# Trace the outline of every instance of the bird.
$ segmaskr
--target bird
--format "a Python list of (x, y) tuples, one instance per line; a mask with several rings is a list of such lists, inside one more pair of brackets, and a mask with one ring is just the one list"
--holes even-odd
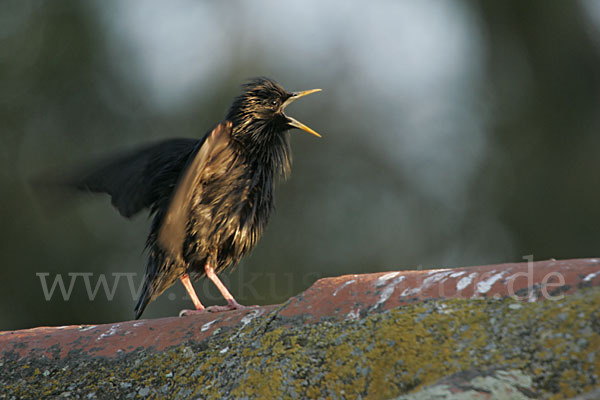
[[(274, 208), (274, 184), (279, 179), (285, 180), (289, 176), (292, 161), (289, 130), (298, 129), (320, 138), (317, 132), (285, 113), (286, 107), (299, 98), (322, 90), (315, 89), (290, 93), (274, 80), (260, 76), (243, 83), (241, 94), (234, 99), (223, 120), (211, 129), (201, 138), (179, 138), (163, 140), (105, 160), (71, 181), (71, 186), (84, 191), (109, 194), (112, 204), (122, 216), (129, 218), (147, 209), (152, 220), (145, 247), (147, 259), (143, 285), (135, 309), (135, 318), (139, 319), (148, 305), (179, 280), (185, 288), (196, 309), (181, 310), (180, 317), (208, 311), (218, 312), (247, 308), (237, 302), (218, 276), (223, 271), (234, 268), (255, 246), (263, 233)], [(226, 301), (227, 305), (204, 307), (196, 293), (191, 281), (205, 277), (212, 281)]]

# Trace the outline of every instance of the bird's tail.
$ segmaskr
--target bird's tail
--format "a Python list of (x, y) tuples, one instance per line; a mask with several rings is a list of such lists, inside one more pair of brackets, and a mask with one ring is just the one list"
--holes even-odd
[(139, 319), (142, 314), (149, 303), (158, 297), (178, 279), (180, 275), (184, 272), (185, 268), (181, 263), (174, 260), (170, 257), (160, 248), (154, 247), (149, 253), (147, 267), (143, 287), (135, 307), (135, 318)]
[(135, 307), (135, 319), (139, 319), (142, 314), (149, 303), (157, 297), (162, 292), (156, 293), (157, 281), (161, 274), (160, 272), (165, 270), (164, 265), (164, 253), (158, 247), (153, 247), (148, 253), (148, 258), (142, 291), (139, 295), (137, 303)]
[(146, 273), (143, 288), (139, 296), (137, 303), (135, 307), (135, 319), (138, 320), (149, 303), (152, 299), (151, 292), (151, 288), (149, 283), (150, 279)]

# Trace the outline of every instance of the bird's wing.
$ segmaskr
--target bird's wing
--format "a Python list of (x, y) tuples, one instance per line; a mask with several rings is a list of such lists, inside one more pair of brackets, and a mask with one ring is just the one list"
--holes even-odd
[(94, 192), (105, 192), (111, 196), (111, 202), (123, 216), (129, 218), (136, 214), (144, 208), (151, 207), (164, 198), (168, 199), (177, 181), (189, 158), (203, 141), (198, 139), (171, 139), (162, 141), (104, 161), (83, 175), (70, 180), (69, 184), (79, 189)]
[(171, 253), (173, 257), (180, 258), (185, 238), (187, 223), (189, 216), (191, 201), (194, 191), (198, 189), (201, 177), (206, 169), (209, 161), (218, 155), (226, 146), (230, 138), (232, 125), (230, 121), (225, 121), (216, 126), (207, 136), (204, 142), (196, 154), (190, 162), (186, 170), (181, 176), (173, 193), (168, 209), (164, 216), (158, 235), (158, 242), (161, 247)]

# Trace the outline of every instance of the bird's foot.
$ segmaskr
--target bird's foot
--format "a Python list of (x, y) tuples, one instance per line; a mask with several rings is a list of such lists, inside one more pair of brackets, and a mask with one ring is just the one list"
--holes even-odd
[(210, 306), (205, 308), (192, 310), (188, 309), (184, 309), (179, 312), (179, 317), (183, 317), (187, 316), (203, 314), (207, 312), (211, 312), (215, 313), (228, 311), (249, 309), (258, 307), (258, 305), (246, 306), (238, 303), (234, 299), (233, 301), (229, 301), (227, 305), (220, 305)]
[(232, 301), (228, 301), (228, 305), (218, 305), (207, 307), (205, 310), (209, 312), (220, 312), (236, 310), (241, 310), (258, 307), (257, 305), (249, 306), (241, 305), (234, 300)]
[(202, 314), (206, 312), (207, 311), (204, 307), (204, 309), (196, 309), (192, 310), (188, 309), (184, 309), (179, 312), (179, 317), (183, 317), (188, 316)]

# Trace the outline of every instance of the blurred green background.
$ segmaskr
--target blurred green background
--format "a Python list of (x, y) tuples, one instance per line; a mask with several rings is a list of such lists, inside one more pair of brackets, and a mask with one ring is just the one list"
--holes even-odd
[[(290, 91), (323, 87), (323, 92), (296, 103), (288, 112), (325, 136), (321, 140), (294, 130), (292, 137), (294, 164), (291, 179), (277, 188), (277, 211), (257, 249), (233, 273), (222, 276), (240, 302), (247, 304), (279, 303), (309, 286), (320, 277), (398, 269), (469, 265), (519, 261), (530, 253), (536, 259), (598, 256), (600, 205), (600, 1), (505, 1), (501, 2), (387, 1), (367, 2), (306, 0), (302, 2), (261, 1), (243, 2), (77, 0), (59, 1), (3, 0), (0, 9), (0, 269), (0, 330), (46, 325), (94, 323), (131, 319), (135, 302), (124, 275), (117, 281), (116, 274), (138, 274), (132, 282), (139, 284), (145, 266), (144, 243), (149, 224), (145, 215), (128, 221), (116, 213), (105, 196), (50, 193), (32, 182), (73, 171), (103, 156), (150, 141), (171, 137), (199, 137), (223, 116), (244, 80), (261, 74), (275, 79)], [(144, 318), (174, 315), (191, 304), (180, 284), (174, 286), (148, 307)], [(44, 273), (49, 288), (59, 275), (68, 290), (75, 273), (86, 273), (93, 290), (102, 275), (116, 292), (111, 300), (100, 287), (95, 299), (90, 301), (82, 274), (75, 277), (68, 301), (57, 288), (47, 301), (39, 273)], [(215, 289), (203, 281), (195, 285), (206, 304), (222, 303)]]

